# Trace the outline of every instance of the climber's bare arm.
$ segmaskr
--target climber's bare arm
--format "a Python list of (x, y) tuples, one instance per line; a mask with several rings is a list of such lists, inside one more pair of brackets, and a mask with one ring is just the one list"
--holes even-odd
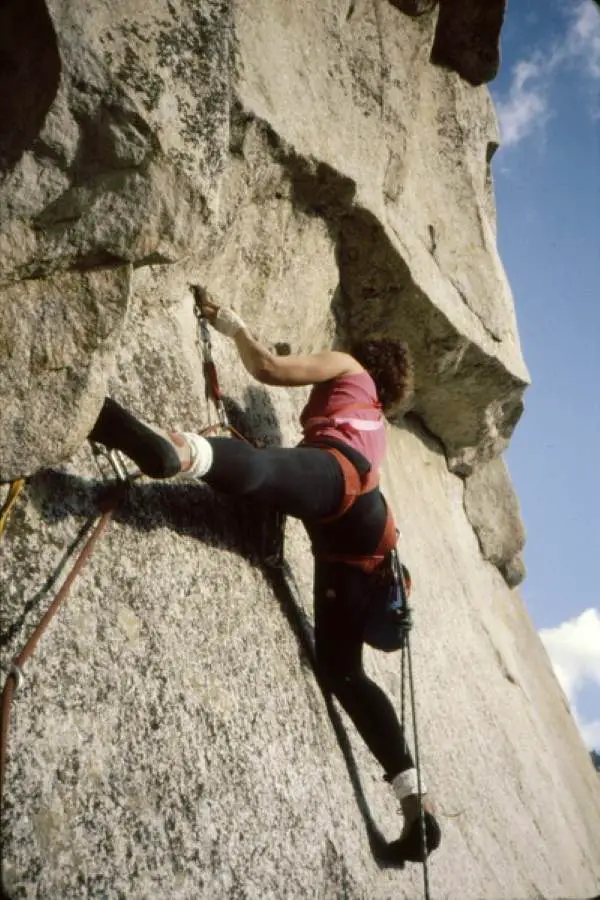
[(237, 333), (234, 339), (244, 366), (256, 379), (265, 384), (277, 386), (298, 386), (319, 383), (344, 375), (357, 373), (363, 371), (363, 367), (350, 355), (342, 352), (326, 350), (314, 354), (281, 356), (275, 355), (262, 345), (244, 328)]
[[(357, 373), (363, 371), (363, 367), (350, 355), (342, 352), (326, 350), (313, 354), (290, 356), (276, 356), (251, 335), (248, 329), (244, 326), (235, 334), (234, 339), (244, 366), (251, 375), (264, 384), (279, 386), (299, 386), (323, 382), (344, 375)], [(202, 313), (213, 324), (220, 308), (205, 292), (201, 302)]]

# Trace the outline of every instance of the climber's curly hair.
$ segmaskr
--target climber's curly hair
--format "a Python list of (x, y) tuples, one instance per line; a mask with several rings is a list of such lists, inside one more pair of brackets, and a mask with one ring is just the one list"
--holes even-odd
[(356, 342), (349, 352), (369, 373), (375, 382), (379, 399), (385, 413), (390, 414), (405, 411), (409, 408), (414, 390), (414, 378), (412, 358), (407, 344), (397, 340), (383, 338)]

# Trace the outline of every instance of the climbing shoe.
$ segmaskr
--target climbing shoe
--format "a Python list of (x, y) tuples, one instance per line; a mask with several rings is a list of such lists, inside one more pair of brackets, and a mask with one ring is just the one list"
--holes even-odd
[(98, 419), (89, 435), (89, 439), (102, 444), (108, 448), (120, 450), (136, 463), (144, 474), (157, 479), (169, 478), (179, 473), (181, 469), (180, 456), (170, 440), (143, 423), (112, 399), (106, 398)]
[(404, 836), (388, 844), (388, 851), (390, 859), (399, 864), (406, 862), (423, 862), (428, 855), (438, 848), (441, 842), (441, 829), (435, 817), (430, 812), (425, 812), (424, 816), (426, 848), (424, 844), (420, 821), (418, 817)]

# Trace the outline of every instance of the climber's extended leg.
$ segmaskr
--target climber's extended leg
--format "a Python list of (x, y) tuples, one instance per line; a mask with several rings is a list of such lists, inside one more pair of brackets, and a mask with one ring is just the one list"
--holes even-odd
[(198, 478), (221, 492), (251, 498), (302, 519), (326, 516), (339, 507), (344, 491), (343, 475), (337, 461), (326, 451), (310, 447), (257, 449), (244, 441), (230, 438), (209, 438), (194, 434), (160, 431), (142, 423), (116, 402), (108, 398), (90, 435), (91, 439), (112, 448), (120, 449), (138, 465), (143, 473), (155, 478), (168, 478), (183, 472)]
[(120, 449), (139, 466), (143, 473), (155, 478), (169, 478), (181, 472), (180, 456), (172, 441), (163, 433), (143, 423), (115, 401), (110, 398), (106, 398), (99, 416), (89, 436), (90, 440), (101, 443), (110, 449)]

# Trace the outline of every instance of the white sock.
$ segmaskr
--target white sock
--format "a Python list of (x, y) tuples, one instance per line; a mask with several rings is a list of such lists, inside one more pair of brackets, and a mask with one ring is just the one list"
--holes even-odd
[[(397, 799), (400, 801), (411, 795), (418, 795), (419, 792), (417, 772), (416, 768), (411, 768), (396, 775), (392, 780), (391, 784)], [(428, 791), (422, 779), (421, 782), (421, 795), (425, 794)]]
[(213, 450), (211, 445), (205, 437), (194, 433), (181, 432), (182, 436), (186, 439), (190, 448), (191, 456), (191, 464), (190, 468), (181, 474), (185, 477), (195, 479), (200, 479), (207, 474), (212, 465), (213, 459)]

